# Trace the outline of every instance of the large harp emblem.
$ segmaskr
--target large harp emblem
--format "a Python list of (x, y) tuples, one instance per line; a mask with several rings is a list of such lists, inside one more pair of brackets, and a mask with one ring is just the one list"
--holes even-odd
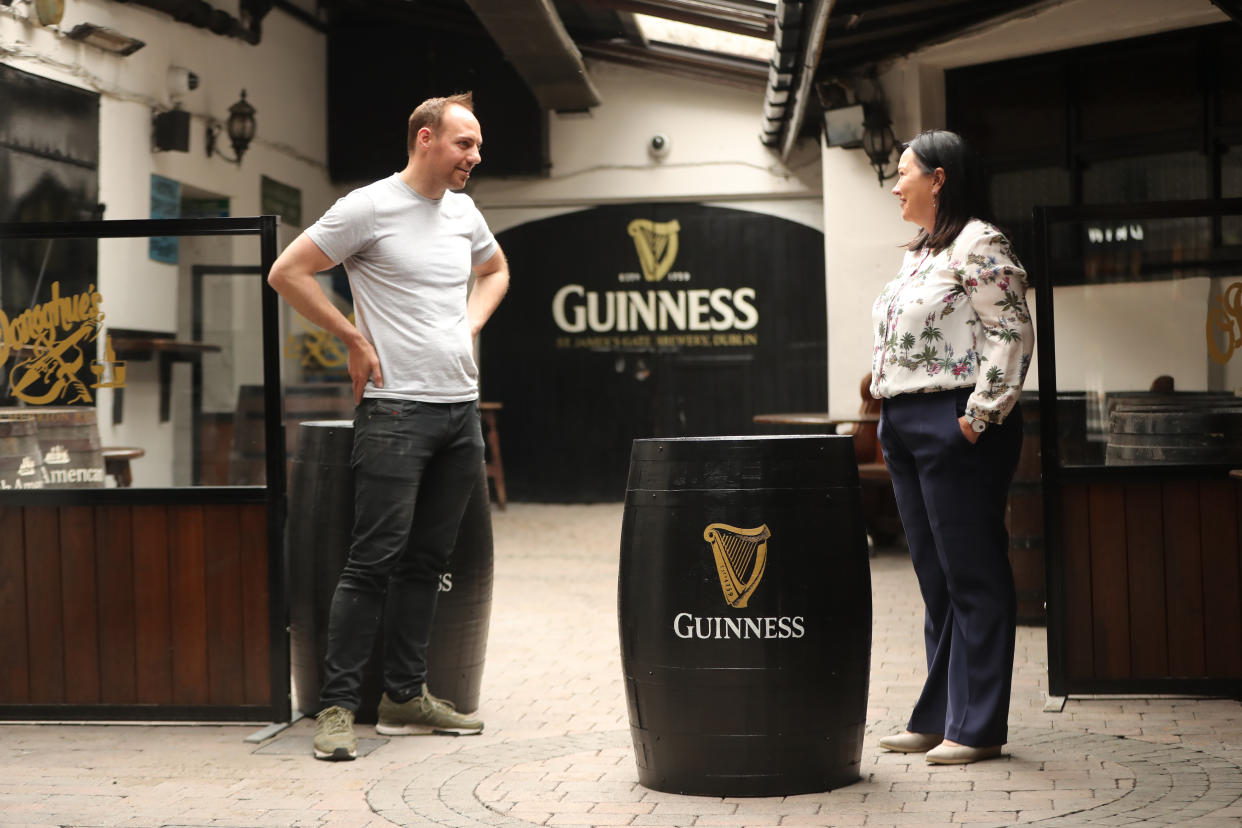
[(720, 523), (712, 523), (705, 528), (703, 536), (711, 545), (723, 594), (728, 604), (735, 608), (744, 608), (763, 576), (767, 558), (767, 541), (771, 534), (766, 524), (750, 529), (739, 528)]
[(675, 220), (659, 223), (646, 219), (635, 219), (628, 224), (627, 231), (634, 241), (640, 261), (645, 281), (660, 281), (669, 271), (677, 255), (678, 245), (679, 222)]

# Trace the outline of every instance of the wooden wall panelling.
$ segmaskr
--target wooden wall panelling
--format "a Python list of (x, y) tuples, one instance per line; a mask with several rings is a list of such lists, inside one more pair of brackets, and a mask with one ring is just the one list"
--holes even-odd
[(1125, 513), (1124, 491), (1121, 486), (1113, 484), (1096, 484), (1089, 487), (1091, 584), (1094, 652), (1094, 676), (1104, 679), (1128, 678), (1131, 674), (1128, 575), (1126, 554)]
[(239, 542), (243, 615), (243, 641), (245, 680), (245, 700), (246, 704), (265, 705), (271, 704), (271, 626), (269, 610), (269, 552), (267, 540), (267, 507), (260, 505), (244, 505), (240, 507), (239, 524)]
[(59, 532), (57, 509), (53, 507), (28, 507), (24, 510), (26, 591), (28, 597), (29, 691), (31, 699), (46, 703), (61, 703), (65, 701), (64, 640)]
[(1169, 667), (1171, 676), (1203, 676), (1205, 671), (1203, 590), (1198, 482), (1191, 480), (1169, 480), (1163, 485), (1166, 588), (1168, 606), (1177, 610), (1169, 614)]
[(1125, 534), (1128, 548), (1129, 606), (1132, 675), (1136, 677), (1162, 677), (1168, 675), (1168, 640), (1161, 486), (1157, 483), (1136, 483), (1125, 486)]
[(181, 705), (206, 705), (210, 699), (208, 684), (207, 610), (204, 586), (205, 573), (204, 546), (204, 516), (202, 506), (174, 506), (169, 509), (170, 553), (170, 583), (172, 602), (173, 703)]
[(64, 656), (66, 679), (64, 700), (71, 704), (97, 704), (100, 700), (100, 642), (94, 513), (90, 506), (63, 506), (58, 509), (63, 606)]
[(132, 704), (137, 702), (137, 642), (134, 558), (131, 506), (95, 506), (97, 582), (99, 589), (99, 645), (102, 656), (100, 662), (100, 700), (106, 704)]
[(244, 661), (241, 574), (237, 506), (203, 506), (205, 579), (204, 586), (208, 622), (206, 630), (209, 700), (211, 704), (238, 705), (244, 703)]
[(1061, 542), (1065, 596), (1065, 624), (1064, 637), (1066, 677), (1071, 683), (1076, 679), (1091, 678), (1094, 674), (1094, 645), (1093, 622), (1091, 611), (1092, 575), (1090, 564), (1090, 539), (1089, 534), (1090, 516), (1086, 484), (1064, 484), (1061, 489)]
[(172, 606), (168, 509), (164, 506), (140, 505), (132, 508), (132, 519), (134, 591), (136, 679), (137, 701), (143, 704), (169, 704), (173, 702), (171, 617)]
[(1215, 677), (1242, 677), (1242, 609), (1240, 605), (1239, 556), (1235, 485), (1232, 481), (1202, 481), (1200, 485), (1200, 506), (1202, 549), (1205, 653), (1208, 675)]
[(27, 618), (24, 524), (22, 508), (0, 507), (0, 666), (0, 701), (7, 703), (23, 703), (29, 701), (29, 658)]

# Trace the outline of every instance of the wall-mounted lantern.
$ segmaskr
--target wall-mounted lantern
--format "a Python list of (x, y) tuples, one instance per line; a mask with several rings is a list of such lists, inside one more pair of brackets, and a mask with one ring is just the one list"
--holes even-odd
[(886, 171), (886, 167), (891, 161), (895, 150), (900, 146), (893, 130), (886, 103), (881, 96), (863, 105), (864, 111), (862, 146), (871, 164), (876, 171), (879, 183), (882, 187), (885, 180), (896, 176), (897, 170), (895, 164), (891, 173)]
[(209, 158), (213, 155), (218, 155), (226, 161), (240, 165), (242, 157), (247, 150), (255, 134), (256, 128), (255, 116), (256, 110), (246, 99), (246, 93), (243, 88), (240, 100), (230, 106), (228, 119), (224, 128), (234, 149), (235, 157), (230, 158), (222, 153), (216, 146), (216, 140), (222, 128), (218, 123), (208, 122), (206, 137), (206, 151)]

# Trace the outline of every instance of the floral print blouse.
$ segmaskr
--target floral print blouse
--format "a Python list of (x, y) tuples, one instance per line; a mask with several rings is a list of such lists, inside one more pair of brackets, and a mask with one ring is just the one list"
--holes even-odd
[(927, 249), (906, 252), (898, 277), (886, 285), (873, 305), (874, 342), (871, 393), (878, 398), (974, 387), (966, 406), (966, 415), (994, 423), (1001, 423), (1018, 400), (1032, 357), (1035, 334), (1026, 300), (1027, 276), (999, 229), (981, 220), (971, 220), (951, 244), (936, 254)]

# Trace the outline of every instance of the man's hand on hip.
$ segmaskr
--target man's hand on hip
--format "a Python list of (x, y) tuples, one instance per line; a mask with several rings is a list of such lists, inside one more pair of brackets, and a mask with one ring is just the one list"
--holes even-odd
[(371, 380), (377, 388), (382, 388), (383, 384), (381, 369), (377, 353), (373, 345), (362, 337), (358, 337), (349, 347), (348, 368), (352, 381), (355, 402), (356, 406), (361, 402), (367, 381)]

